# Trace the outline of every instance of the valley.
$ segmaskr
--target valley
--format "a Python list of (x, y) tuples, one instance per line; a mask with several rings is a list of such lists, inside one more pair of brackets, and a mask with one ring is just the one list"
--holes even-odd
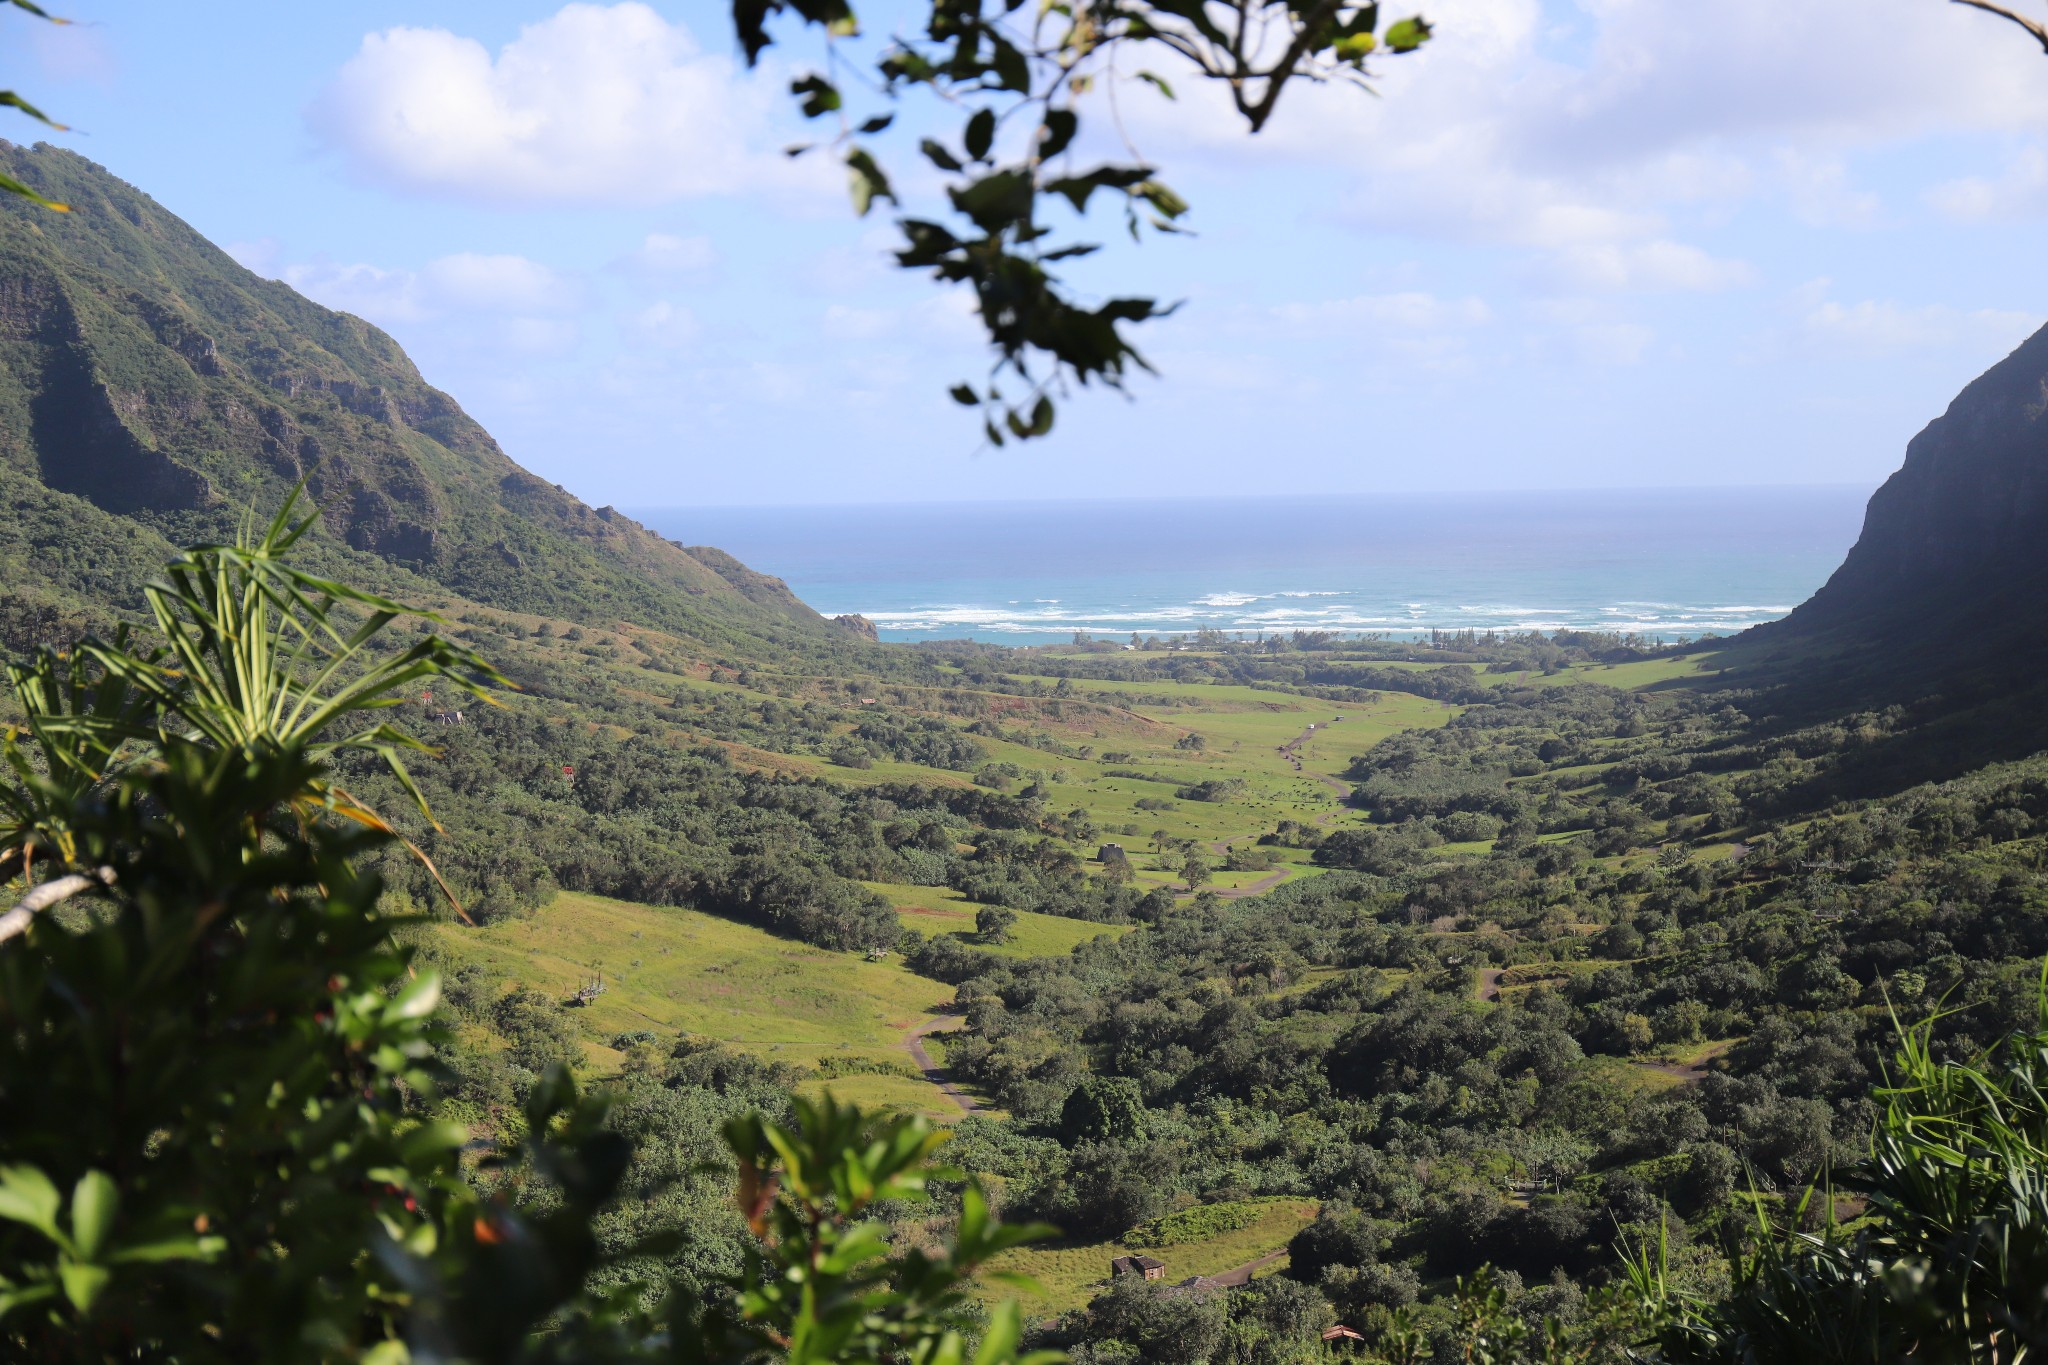
[[(886, 645), (715, 548), (684, 546), (524, 472), (377, 329), (252, 275), (145, 196), (68, 152), (6, 148), (12, 173), (82, 206), (61, 223), (1, 208), (0, 636), (12, 658), (149, 680), (162, 724), (43, 722), (94, 693), (20, 677), (8, 705), (13, 865), (25, 895), (48, 849), (112, 848), (75, 877), (121, 915), (64, 909), (22, 935), (42, 976), (8, 977), (7, 1009), (44, 1011), (11, 1031), (0, 1100), (55, 1084), (52, 1110), (122, 1131), (102, 1145), (155, 1161), (166, 1119), (131, 1141), (126, 1084), (215, 1063), (206, 1049), (157, 1042), (145, 1068), (99, 1064), (126, 1046), (69, 983), (154, 957), (89, 951), (97, 935), (191, 922), (205, 1001), (149, 1016), (199, 1027), (253, 1076), (273, 1033), (340, 1057), (295, 1109), (366, 1131), (362, 1179), (390, 1227), (454, 1189), (472, 1201), (406, 1244), (420, 1258), (514, 1245), (501, 1226), (560, 1232), (565, 1282), (605, 1291), (657, 1279), (700, 1308), (763, 1248), (765, 1124), (847, 1125), (828, 1164), (896, 1253), (923, 1252), (980, 1225), (976, 1189), (1001, 1218), (1058, 1229), (972, 1266), (975, 1304), (1021, 1303), (1020, 1339), (1091, 1365), (1291, 1365), (1341, 1323), (1376, 1352), (1427, 1338), (1452, 1353), (1484, 1285), (1496, 1317), (1602, 1356), (1615, 1313), (1638, 1335), (1662, 1328), (1618, 1291), (1653, 1245), (1668, 1300), (1736, 1312), (1761, 1239), (1817, 1230), (1807, 1192), (1867, 1164), (1898, 1066), (1959, 1067), (2039, 1028), (2048, 937), (2048, 773), (2029, 658), (1985, 634), (1950, 652), (1902, 629), (1871, 550), (1800, 614), (1729, 640), (1668, 644), (1598, 632), (1436, 632), (1417, 640), (1301, 632), (1013, 649), (970, 640)], [(319, 749), (295, 786), (261, 787), (212, 845), (191, 839), (235, 782), (311, 752), (306, 742), (200, 743), (164, 718), (212, 663), (162, 665), (164, 590), (138, 587), (182, 544), (232, 539), (302, 490), (321, 505), (287, 556), (359, 668), (393, 670), (357, 743)], [(2032, 451), (2048, 343), (2036, 338), (1979, 395), (2012, 450)], [(950, 1131), (940, 1167), (871, 1204), (848, 1171), (933, 1120)], [(287, 1079), (241, 1098), (258, 1170), (280, 1169)], [(1946, 462), (1981, 502), (2005, 476), (1949, 453), (1952, 433), (1915, 449), (1908, 486)], [(1838, 1249), (1898, 1231), (1863, 1194), (1830, 1203)], [(233, 939), (205, 939), (230, 898), (158, 914), (204, 876), (234, 882)], [(347, 949), (342, 967), (264, 972), (240, 964)], [(1916, 534), (1902, 493), (1873, 525), (1877, 540)], [(1165, 1284), (1110, 1269), (1126, 1253), (1163, 1259)], [(208, 1075), (191, 1095), (239, 1095), (240, 1072)], [(1939, 566), (1913, 561), (1911, 594), (1939, 592)], [(78, 734), (117, 736), (106, 752), (62, 749)], [(237, 572), (285, 572), (245, 545)], [(203, 800), (176, 785), (213, 760)]]

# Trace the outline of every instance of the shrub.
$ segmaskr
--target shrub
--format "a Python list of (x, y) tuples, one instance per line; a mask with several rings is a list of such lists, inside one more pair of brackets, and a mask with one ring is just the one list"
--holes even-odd
[(1196, 1206), (1152, 1219), (1134, 1228), (1121, 1239), (1125, 1245), (1136, 1248), (1168, 1247), (1206, 1241), (1250, 1226), (1258, 1220), (1264, 1211), (1264, 1204), (1251, 1201), (1237, 1201)]

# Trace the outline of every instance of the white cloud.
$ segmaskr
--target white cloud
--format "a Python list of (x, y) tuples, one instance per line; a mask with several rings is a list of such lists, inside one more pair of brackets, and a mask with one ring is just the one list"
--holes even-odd
[(1274, 317), (1294, 327), (1319, 332), (1354, 332), (1372, 330), (1442, 331), (1483, 325), (1491, 320), (1491, 311), (1481, 299), (1443, 300), (1427, 292), (1410, 291), (1311, 303), (1291, 303), (1271, 309)]
[(1746, 262), (1714, 258), (1699, 248), (1669, 240), (1654, 240), (1645, 242), (1582, 244), (1555, 254), (1555, 277), (1576, 288), (1639, 292), (1716, 291), (1751, 283), (1756, 273)]
[(1641, 324), (1625, 322), (1580, 325), (1564, 334), (1580, 361), (1607, 366), (1626, 366), (1640, 363), (1655, 339), (1654, 330)]
[(897, 331), (902, 321), (899, 313), (895, 310), (860, 308), (835, 303), (827, 307), (821, 319), (821, 326), (825, 335), (835, 340), (868, 341), (890, 336)]
[(1977, 349), (2015, 346), (2039, 325), (2039, 319), (2017, 311), (1989, 309), (1965, 310), (1942, 305), (1911, 307), (1887, 300), (1863, 300), (1849, 305), (1819, 297), (1824, 281), (1801, 291), (1808, 304), (1800, 322), (1810, 343), (1834, 350), (1889, 352), (1965, 345)]
[(1883, 205), (1877, 194), (1853, 186), (1846, 164), (1840, 157), (1810, 156), (1790, 148), (1778, 148), (1774, 154), (1778, 178), (1796, 219), (1811, 227), (1869, 227), (1877, 221)]
[(686, 196), (821, 184), (831, 177), (807, 160), (792, 163), (769, 147), (768, 125), (782, 93), (767, 81), (742, 78), (733, 59), (701, 51), (689, 31), (636, 1), (611, 5), (575, 3), (528, 27), (494, 56), (479, 41), (441, 29), (398, 27), (372, 33), (306, 111), (312, 131), (365, 180), (403, 189), (509, 204), (559, 202), (658, 203)]
[(681, 348), (693, 345), (701, 336), (702, 328), (694, 313), (686, 306), (661, 299), (633, 313), (627, 320), (626, 329), (629, 338), (648, 344), (668, 348)]
[(1929, 202), (1946, 216), (1965, 221), (2032, 218), (2048, 214), (2048, 153), (2035, 146), (2023, 150), (2013, 157), (2003, 174), (1995, 179), (1967, 176), (1936, 186), (1928, 195)]
[(868, 342), (887, 340), (913, 342), (956, 350), (986, 339), (975, 316), (976, 302), (971, 290), (954, 288), (904, 307), (866, 308), (835, 303), (828, 305), (819, 319), (822, 334), (837, 341)]
[(388, 269), (365, 263), (287, 265), (276, 276), (316, 301), (384, 325), (424, 322), (451, 316), (560, 314), (576, 310), (584, 300), (579, 284), (546, 266), (521, 256), (458, 253), (435, 259), (418, 270)]
[(432, 260), (420, 273), (420, 283), (427, 297), (441, 308), (502, 312), (559, 312), (574, 308), (580, 300), (580, 289), (551, 268), (521, 256), (459, 253)]
[(619, 263), (631, 272), (645, 276), (660, 277), (696, 274), (710, 269), (718, 263), (718, 253), (710, 238), (702, 235), (684, 236), (654, 232), (647, 234), (640, 247), (628, 255)]
[(581, 342), (582, 332), (580, 325), (572, 320), (553, 318), (513, 317), (487, 336), (488, 341), (507, 350), (533, 356), (561, 356), (575, 351)]
[(1217, 91), (1190, 79), (1175, 106), (1133, 97), (1124, 107), (1142, 150), (1161, 161), (1287, 157), (1337, 176), (1344, 219), (1370, 231), (1529, 248), (1593, 286), (1622, 289), (1729, 288), (1749, 278), (1736, 262), (1713, 262), (1686, 238), (1760, 193), (1782, 195), (1801, 219), (1837, 225), (1869, 221), (1881, 205), (1849, 181), (1842, 157), (1856, 150), (1956, 132), (2037, 128), (2048, 121), (2048, 87), (2038, 50), (1954, 7), (1911, 0), (1732, 0), (1708, 6), (1659, 0), (1579, 0), (1575, 7), (1535, 0), (1466, 0), (1437, 14), (1438, 38), (1417, 57), (1383, 63), (1377, 100), (1339, 86), (1289, 88), (1272, 125), (1252, 140)]

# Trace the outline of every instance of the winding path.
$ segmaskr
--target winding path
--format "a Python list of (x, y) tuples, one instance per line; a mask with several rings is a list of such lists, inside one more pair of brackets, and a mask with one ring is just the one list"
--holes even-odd
[(1240, 1286), (1248, 1283), (1258, 1271), (1267, 1267), (1287, 1256), (1288, 1252), (1283, 1248), (1223, 1272), (1213, 1277), (1222, 1286)]
[(1258, 880), (1242, 887), (1218, 889), (1215, 893), (1220, 899), (1234, 899), (1259, 895), (1274, 888), (1289, 877), (1294, 869), (1290, 867), (1283, 867)]
[(950, 1071), (936, 1063), (927, 1050), (924, 1040), (928, 1035), (939, 1032), (953, 1032), (962, 1027), (954, 1016), (941, 1015), (926, 1021), (913, 1029), (905, 1036), (904, 1045), (912, 1060), (927, 1080), (936, 1086), (964, 1112), (970, 1114), (983, 1111), (983, 1106), (956, 1084)]

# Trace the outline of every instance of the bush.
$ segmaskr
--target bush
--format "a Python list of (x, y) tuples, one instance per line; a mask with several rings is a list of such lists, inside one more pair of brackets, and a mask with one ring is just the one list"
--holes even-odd
[(1196, 1206), (1154, 1218), (1134, 1228), (1121, 1239), (1125, 1245), (1136, 1248), (1168, 1247), (1204, 1241), (1251, 1226), (1264, 1212), (1264, 1204), (1250, 1201), (1241, 1201)]

